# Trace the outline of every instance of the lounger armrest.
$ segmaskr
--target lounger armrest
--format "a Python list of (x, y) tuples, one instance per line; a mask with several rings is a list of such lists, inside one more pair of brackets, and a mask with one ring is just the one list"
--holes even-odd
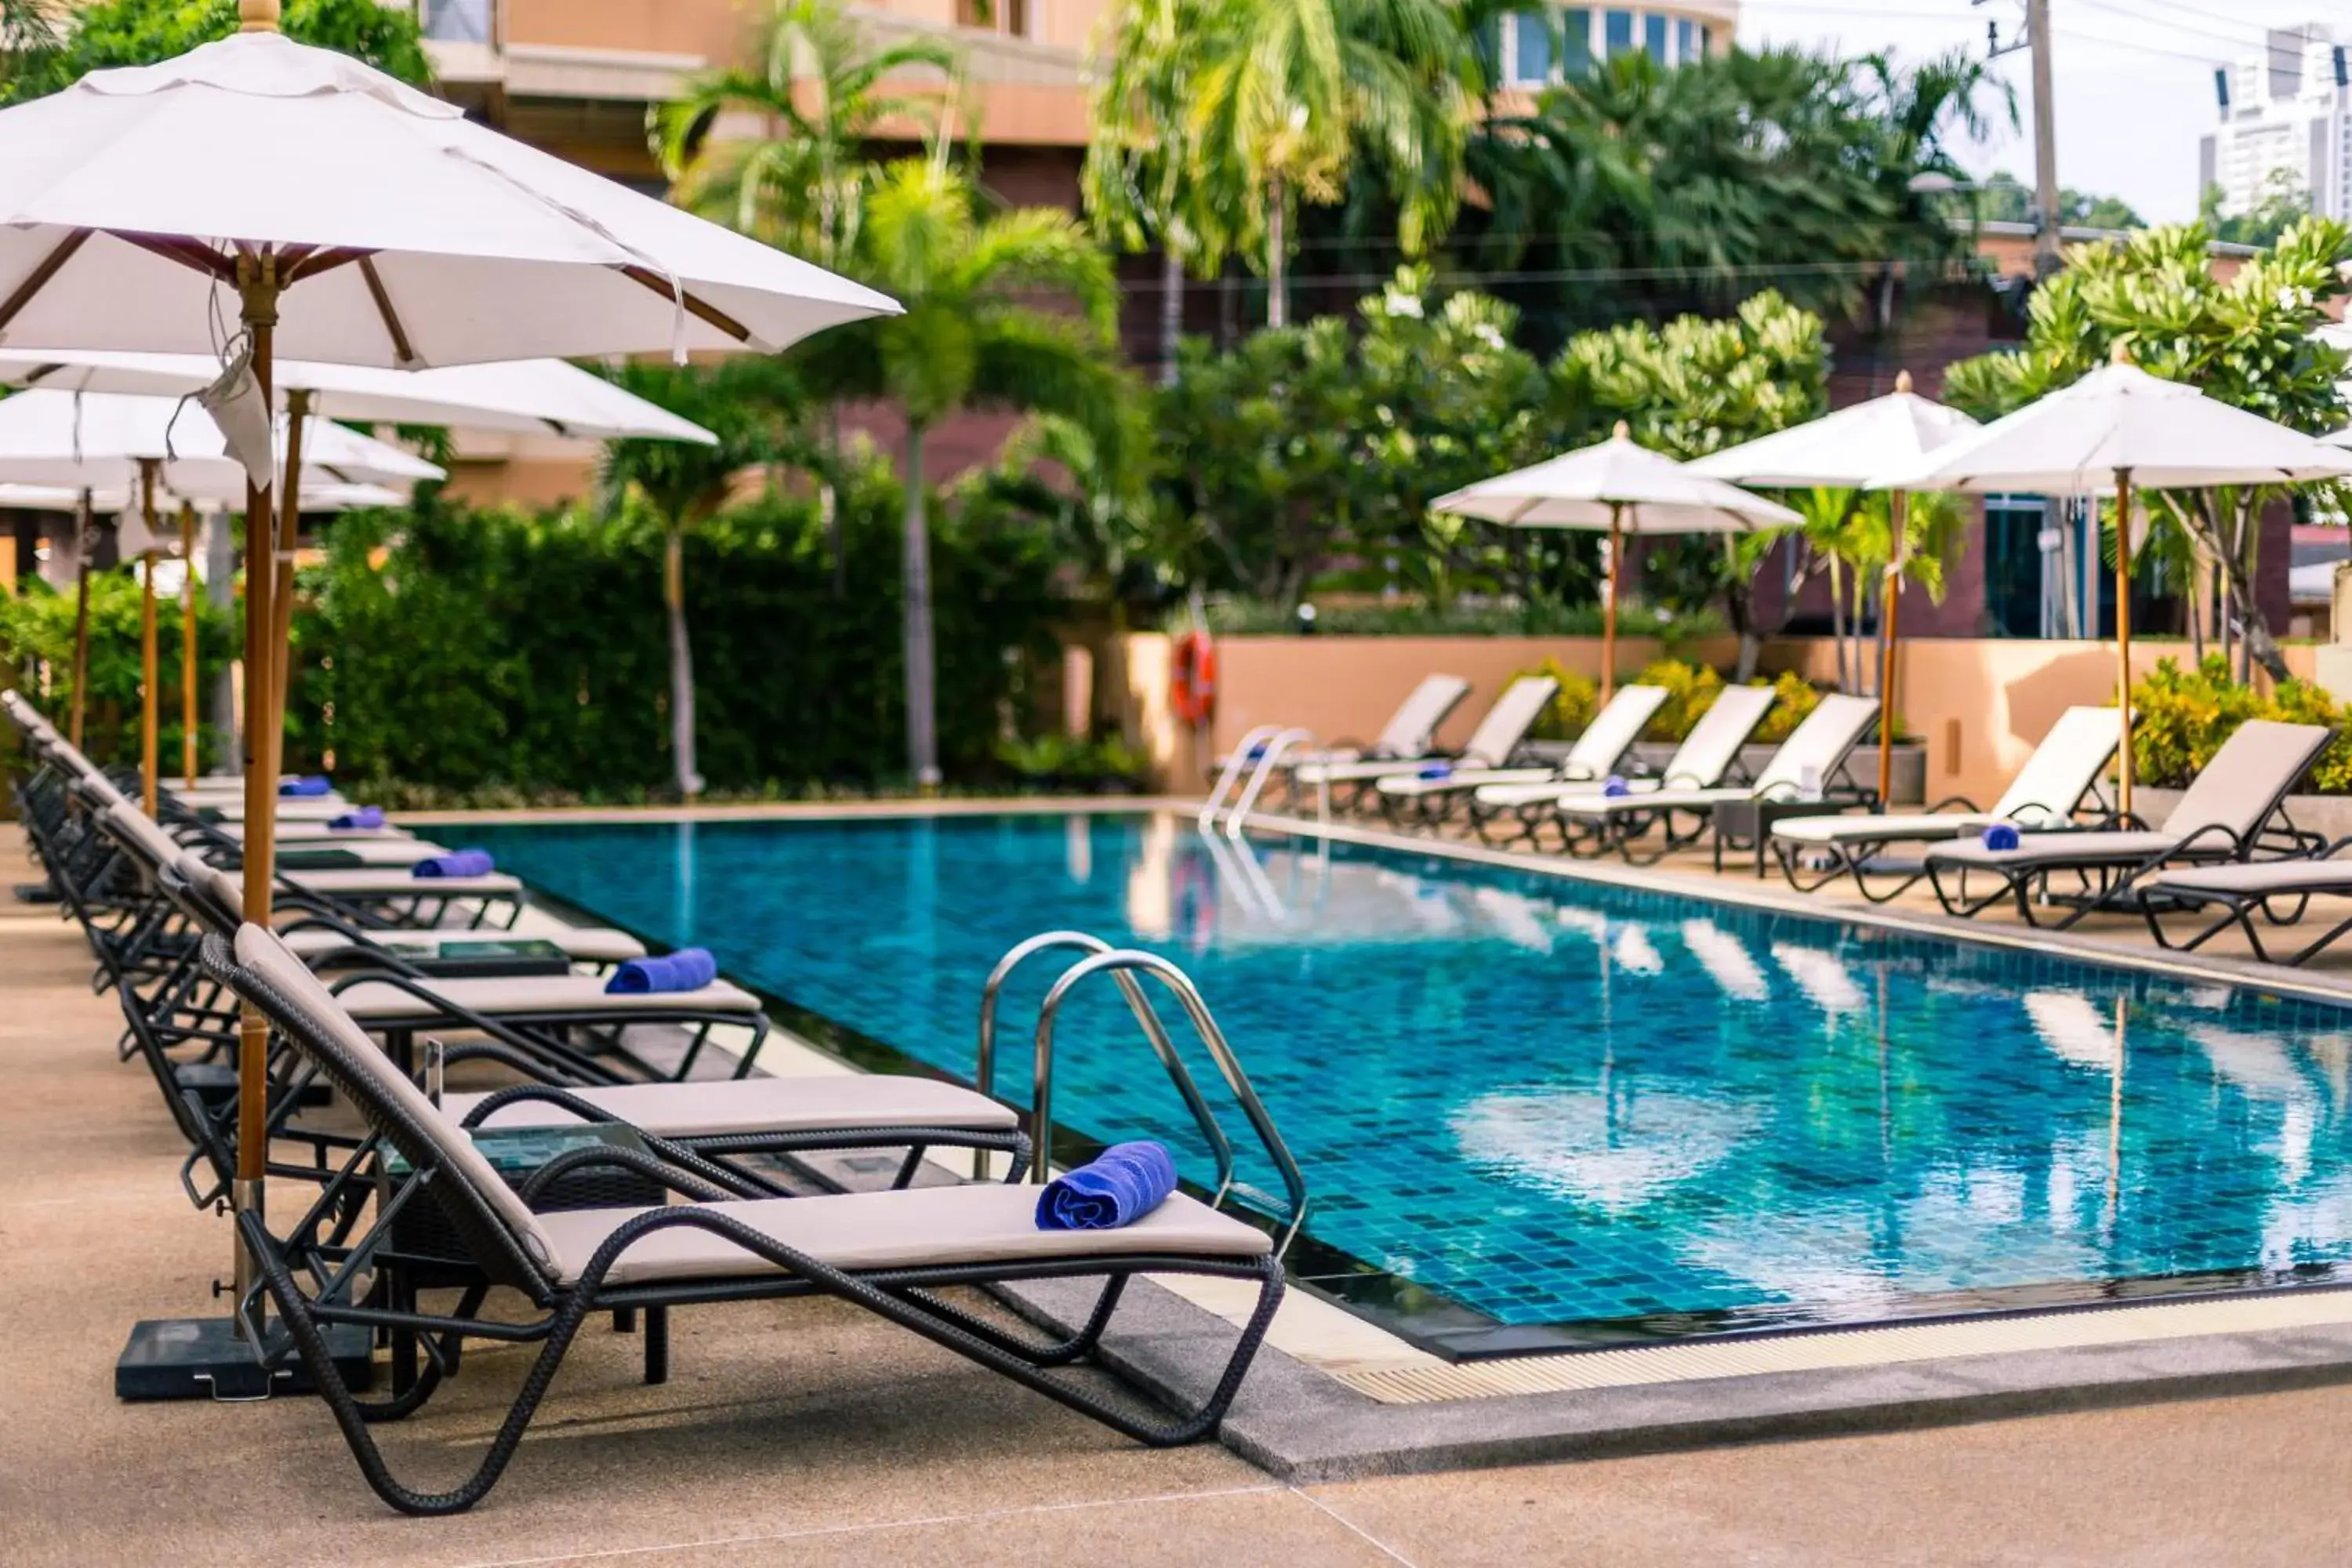
[[(543, 1054), (544, 1047), (521, 1031), (495, 1017), (459, 1005), (429, 985), (406, 975), (378, 971), (367, 971), (338, 979), (327, 988), (335, 996), (362, 983), (394, 987), (424, 1001), (460, 1026), (525, 1054)], [(615, 1084), (624, 1080), (615, 1073), (605, 1079)]]
[(1940, 814), (1956, 808), (1969, 815), (1981, 815), (1982, 809), (1969, 797), (1964, 795), (1954, 795), (1942, 798), (1926, 808), (1928, 814)]
[(674, 1158), (675, 1150), (648, 1139), (660, 1153), (609, 1145), (570, 1150), (557, 1155), (533, 1171), (515, 1189), (526, 1205), (535, 1205), (556, 1182), (583, 1168), (615, 1167), (631, 1171), (697, 1203), (724, 1202), (736, 1197), (759, 1198), (774, 1194), (708, 1179), (718, 1168), (698, 1160), (689, 1163), (704, 1166), (703, 1172), (690, 1169), (688, 1161)]
[(495, 1061), (531, 1079), (536, 1083), (563, 1087), (569, 1080), (551, 1076), (553, 1070), (547, 1062), (491, 1040), (475, 1040), (446, 1047), (443, 1058), (446, 1066), (471, 1060)]
[(2347, 835), (2327, 844), (2312, 858), (2315, 859), (2333, 859), (2348, 847), (2352, 847), (2352, 835)]

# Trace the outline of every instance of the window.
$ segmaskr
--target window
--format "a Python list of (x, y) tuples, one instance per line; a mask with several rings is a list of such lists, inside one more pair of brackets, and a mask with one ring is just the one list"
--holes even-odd
[(493, 41), (493, 0), (424, 0), (421, 30), (425, 38), (446, 42), (487, 44)]
[(1702, 53), (1712, 53), (1712, 28), (1703, 24), (1699, 29), (1700, 47)]
[(1589, 74), (1591, 63), (1591, 13), (1586, 8), (1570, 8), (1561, 14), (1564, 48), (1562, 58), (1563, 74), (1569, 78)]
[(1644, 16), (1644, 47), (1654, 62), (1662, 67), (1667, 64), (1668, 17), (1658, 14), (1651, 14)]
[(1678, 63), (1688, 64), (1699, 58), (1698, 31), (1696, 24), (1687, 19), (1680, 19), (1676, 25), (1676, 58)]
[(958, 25), (964, 27), (992, 31), (1017, 37), (1028, 37), (1030, 32), (1030, 0), (957, 0), (956, 16)]
[(1545, 84), (1551, 79), (1552, 41), (1547, 18), (1539, 12), (1521, 12), (1512, 17), (1514, 46), (1508, 79), (1513, 85), (1534, 86)]
[(1605, 44), (1605, 58), (1612, 58), (1622, 53), (1630, 52), (1633, 46), (1633, 16), (1630, 11), (1612, 10), (1605, 14), (1604, 22)]

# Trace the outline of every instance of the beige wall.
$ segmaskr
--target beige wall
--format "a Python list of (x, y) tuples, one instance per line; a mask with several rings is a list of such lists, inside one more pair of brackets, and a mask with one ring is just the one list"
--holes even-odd
[[(1458, 745), (1509, 677), (1552, 657), (1570, 668), (1598, 675), (1598, 639), (1234, 637), (1219, 639), (1219, 698), (1209, 740), (1221, 752), (1259, 722), (1297, 723), (1328, 739), (1370, 737), (1416, 682), (1433, 671), (1454, 674), (1473, 682), (1473, 690), (1441, 732), (1441, 741)], [(1905, 644), (1899, 654), (1897, 710), (1908, 732), (1927, 744), (1928, 800), (1965, 794), (1984, 805), (1997, 796), (2065, 707), (2113, 701), (2116, 660), (2111, 644), (2079, 641), (1923, 639)], [(1163, 779), (1177, 789), (1195, 788), (1202, 768), (1192, 736), (1166, 710), (1167, 638), (1129, 637), (1128, 734), (1170, 771)], [(1786, 639), (1767, 646), (1763, 672), (1794, 670), (1825, 685), (1834, 670), (1833, 647), (1824, 639)], [(2136, 679), (2167, 657), (2186, 660), (2187, 648), (2178, 643), (2141, 643), (2133, 650)], [(1727, 668), (1735, 649), (1726, 639), (1685, 648), (1685, 656)], [(1656, 644), (1630, 641), (1621, 647), (1621, 670), (1628, 674), (1659, 653)], [(2306, 679), (2314, 672), (2318, 649), (2305, 644), (2285, 649), (2290, 669)]]

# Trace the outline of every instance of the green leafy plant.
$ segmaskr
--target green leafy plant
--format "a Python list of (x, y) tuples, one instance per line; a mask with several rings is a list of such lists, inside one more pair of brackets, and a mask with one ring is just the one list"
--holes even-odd
[[(91, 576), (88, 702), (85, 710), (84, 751), (101, 765), (136, 764), (141, 752), (142, 595), (136, 577), (129, 571), (109, 571)], [(62, 730), (71, 706), (76, 595), (55, 592), (39, 578), (30, 578), (14, 596), (0, 592), (0, 656), (16, 669), (17, 683)], [(160, 756), (176, 769), (182, 746), (182, 615), (176, 600), (158, 604)], [(237, 655), (230, 615), (197, 595), (200, 682)], [(211, 765), (216, 732), (200, 723), (199, 747), (202, 764)]]
[(1776, 700), (1751, 736), (1752, 742), (1776, 744), (1785, 740), (1820, 703), (1822, 692), (1794, 671), (1784, 671), (1769, 682), (1759, 680), (1751, 684), (1771, 686)]
[(995, 757), (1013, 774), (1033, 786), (1085, 789), (1132, 787), (1148, 774), (1148, 763), (1118, 736), (1097, 741), (1059, 733), (1048, 733), (1031, 738), (1001, 740), (995, 747)]
[(2326, 690), (2296, 678), (2282, 681), (2267, 698), (2253, 687), (2232, 679), (2226, 658), (2215, 652), (2189, 668), (2168, 657), (2133, 687), (2133, 761), (2137, 782), (2153, 787), (2181, 787), (2189, 783), (2242, 723), (2258, 719), (2326, 725), (2339, 731), (2303, 785), (2319, 794), (2352, 794), (2352, 740), (2342, 731), (2346, 716)]
[(1678, 659), (1661, 659), (1644, 667), (1634, 679), (1635, 683), (1662, 687), (1668, 694), (1643, 734), (1647, 741), (1678, 742), (1686, 736), (1719, 694), (1725, 682), (1720, 672), (1711, 668)]
[[(6, 100), (18, 101), (60, 90), (91, 70), (152, 63), (237, 33), (237, 0), (104, 0), (71, 8), (71, 25), (27, 37), (10, 28), (26, 47), (14, 57), (5, 79)], [(287, 0), (280, 25), (288, 37), (353, 56), (405, 82), (422, 87), (432, 80), (415, 7), (385, 5), (379, 0)]]
[(1516, 672), (1513, 679), (1533, 677), (1549, 677), (1558, 685), (1556, 694), (1530, 731), (1531, 738), (1541, 741), (1571, 741), (1583, 734), (1600, 708), (1598, 685), (1591, 677), (1567, 668), (1558, 659), (1547, 658), (1535, 668)]

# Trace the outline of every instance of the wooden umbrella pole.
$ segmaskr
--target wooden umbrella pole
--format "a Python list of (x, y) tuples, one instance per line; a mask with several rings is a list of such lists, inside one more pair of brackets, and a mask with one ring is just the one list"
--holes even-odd
[[(274, 585), (271, 489), (248, 480), (247, 498), (247, 586), (245, 659), (243, 900), (246, 921), (267, 929), (272, 921), (277, 793), (276, 750), (269, 738), (275, 717), (271, 601)], [(263, 1217), (268, 1152), (267, 1089), (269, 1026), (267, 1017), (248, 1003), (240, 1016), (236, 1178), (231, 1192), (237, 1212)], [(237, 268), (242, 322), (251, 338), (251, 368), (266, 409), (275, 409), (270, 383), (279, 289), (275, 255), (249, 250), (239, 253)], [(259, 1268), (239, 1233), (235, 1259), (237, 1303), (254, 1302), (252, 1310), (237, 1314), (240, 1333), (257, 1321), (266, 1304), (257, 1289)]]
[(1612, 502), (1609, 543), (1609, 568), (1607, 576), (1602, 659), (1602, 686), (1601, 700), (1605, 704), (1614, 695), (1619, 589), (1622, 557), (1622, 509), (1619, 503)]
[(2116, 532), (2116, 617), (2121, 742), (2118, 756), (2118, 810), (2126, 816), (2133, 811), (2133, 757), (2130, 656), (2130, 613), (2129, 595), (2132, 559), (2130, 530), (2131, 481), (2129, 469), (2119, 469), (2116, 472), (2117, 506)]
[(293, 389), (288, 394), (289, 432), (285, 461), (279, 479), (279, 510), (271, 605), (274, 691), (273, 721), (268, 731), (273, 749), (273, 769), (282, 773), (284, 731), (291, 668), (290, 632), (294, 583), (293, 557), (299, 539), (299, 477), (303, 443), (303, 427), (310, 412), (311, 394), (306, 389)]
[(198, 630), (194, 595), (195, 582), (194, 563), (196, 537), (196, 519), (193, 504), (183, 501), (180, 519), (184, 572), (181, 595), (182, 634), (181, 679), (183, 728), (182, 760), (185, 784), (192, 788), (195, 784), (198, 767)]
[(1892, 558), (1885, 574), (1882, 609), (1884, 630), (1879, 690), (1880, 703), (1879, 724), (1878, 809), (1885, 811), (1891, 797), (1892, 747), (1896, 718), (1897, 668), (1896, 651), (1907, 508), (1907, 493), (1895, 489), (1890, 499)]
[(152, 821), (159, 815), (159, 738), (160, 661), (154, 575), (157, 555), (154, 549), (156, 516), (154, 496), (157, 463), (153, 458), (141, 460), (142, 519), (147, 532), (147, 547), (142, 556), (142, 728), (141, 773), (142, 809)]
[(68, 738), (76, 752), (81, 751), (84, 742), (90, 588), (89, 584), (93, 527), (90, 490), (84, 489), (80, 495), (75, 514), (77, 576), (77, 616), (71, 674), (73, 689), (69, 715)]

